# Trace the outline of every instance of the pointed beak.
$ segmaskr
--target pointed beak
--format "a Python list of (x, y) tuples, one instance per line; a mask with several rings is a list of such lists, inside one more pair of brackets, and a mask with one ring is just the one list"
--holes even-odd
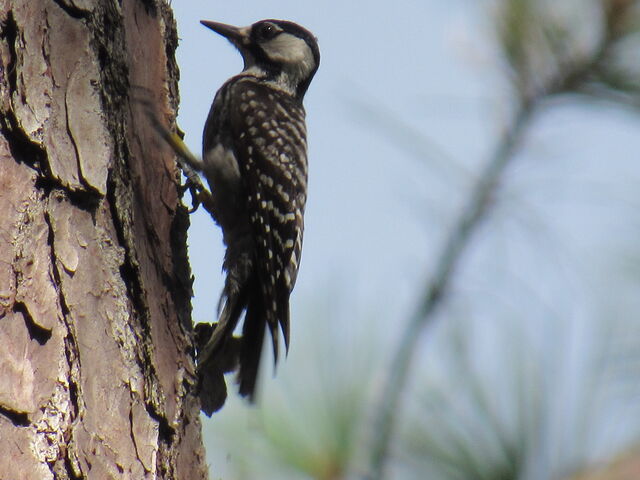
[(201, 24), (226, 38), (237, 47), (241, 48), (249, 44), (249, 27), (237, 27), (221, 23), (205, 20), (201, 20)]

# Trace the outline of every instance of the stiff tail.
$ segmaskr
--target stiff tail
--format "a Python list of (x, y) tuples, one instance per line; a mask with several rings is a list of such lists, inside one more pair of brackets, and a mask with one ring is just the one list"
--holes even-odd
[(228, 340), (232, 338), (233, 332), (239, 320), (245, 305), (245, 291), (241, 291), (235, 295), (226, 297), (223, 310), (213, 332), (203, 348), (199, 351), (197, 360), (199, 365), (204, 365), (211, 361), (215, 361), (217, 355), (223, 348)]
[[(232, 352), (239, 366), (237, 379), (240, 395), (248, 397), (251, 402), (255, 402), (255, 393), (265, 333), (268, 325), (273, 340), (274, 358), (277, 362), (278, 350), (278, 322), (273, 316), (273, 321), (268, 322), (268, 311), (265, 307), (264, 294), (256, 284), (258, 279), (254, 278), (239, 292), (226, 298), (219, 321), (207, 343), (198, 356), (198, 362), (201, 368), (206, 364), (228, 364), (221, 356)], [(246, 310), (242, 332), (242, 338), (236, 340), (233, 336), (233, 332), (242, 314), (242, 310)], [(240, 345), (229, 349), (225, 346), (234, 340)], [(282, 322), (288, 325), (288, 307)], [(283, 328), (285, 335), (285, 342), (288, 343), (288, 328)]]
[(255, 391), (266, 325), (262, 296), (256, 288), (252, 293), (251, 297), (247, 306), (246, 314), (243, 326), (242, 339), (239, 355), (239, 370), (238, 374), (239, 392), (242, 396), (248, 396), (251, 402), (255, 401)]

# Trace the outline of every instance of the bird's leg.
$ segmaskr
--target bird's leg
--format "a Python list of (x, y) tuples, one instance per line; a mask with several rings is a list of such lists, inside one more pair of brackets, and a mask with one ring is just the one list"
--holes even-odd
[(203, 202), (203, 197), (211, 196), (211, 194), (202, 183), (197, 173), (187, 164), (178, 157), (178, 163), (185, 177), (185, 183), (179, 187), (181, 196), (187, 191), (189, 191), (192, 200), (191, 201), (192, 205), (188, 212), (189, 214), (194, 213)]
[(178, 133), (171, 132), (168, 128), (163, 125), (155, 111), (153, 102), (148, 97), (148, 93), (145, 89), (139, 88), (135, 100), (143, 107), (147, 117), (153, 127), (173, 150), (176, 155), (178, 164), (186, 177), (185, 185), (180, 187), (182, 195), (188, 189), (192, 198), (192, 207), (189, 211), (189, 214), (195, 212), (201, 203), (215, 221), (213, 210), (213, 198), (211, 193), (203, 184), (197, 172), (202, 171), (204, 165), (202, 159), (192, 153), (183, 140), (184, 133), (178, 128)]

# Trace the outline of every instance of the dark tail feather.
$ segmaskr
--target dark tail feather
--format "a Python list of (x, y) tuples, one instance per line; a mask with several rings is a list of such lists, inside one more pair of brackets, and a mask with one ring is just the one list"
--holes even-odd
[[(272, 317), (271, 319), (267, 318), (267, 325), (269, 329), (272, 341), (272, 347), (274, 355), (274, 366), (277, 365), (278, 360), (279, 356), (279, 340), (278, 321)], [(272, 311), (268, 311), (266, 315), (272, 315)]]
[(240, 366), (238, 375), (239, 393), (243, 396), (248, 396), (251, 402), (255, 402), (255, 390), (264, 337), (267, 322), (264, 315), (265, 310), (263, 306), (262, 297), (258, 289), (255, 289), (252, 294), (247, 307), (243, 328), (242, 337), (242, 344), (240, 348), (239, 359)]
[(290, 318), (289, 301), (288, 294), (284, 300), (280, 300), (279, 305), (280, 308), (279, 313), (279, 322), (281, 330), (282, 330), (285, 344), (285, 357), (289, 350), (290, 328)]
[(226, 342), (230, 339), (242, 313), (244, 305), (244, 291), (234, 296), (227, 298), (221, 315), (210, 338), (204, 346), (198, 353), (198, 365), (204, 365), (211, 361), (224, 346)]

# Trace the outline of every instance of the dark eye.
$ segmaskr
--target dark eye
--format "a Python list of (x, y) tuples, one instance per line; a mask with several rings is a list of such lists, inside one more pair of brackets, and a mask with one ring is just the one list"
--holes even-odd
[(276, 36), (278, 32), (277, 28), (274, 24), (266, 23), (259, 26), (258, 35), (261, 39), (268, 40)]

